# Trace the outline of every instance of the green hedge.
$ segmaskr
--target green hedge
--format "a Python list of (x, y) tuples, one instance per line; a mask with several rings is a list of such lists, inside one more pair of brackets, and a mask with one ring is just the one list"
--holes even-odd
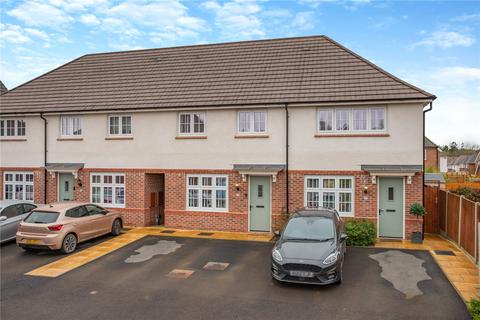
[(345, 231), (348, 237), (347, 240), (347, 246), (366, 246), (373, 245), (376, 239), (377, 233), (375, 224), (369, 221), (365, 220), (348, 220), (345, 225)]
[(470, 302), (469, 306), (469, 310), (472, 316), (473, 320), (480, 320), (480, 301), (478, 300), (472, 299)]

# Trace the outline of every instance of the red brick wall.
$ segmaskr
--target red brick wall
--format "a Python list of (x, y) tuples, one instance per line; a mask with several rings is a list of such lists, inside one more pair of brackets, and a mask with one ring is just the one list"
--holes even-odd
[(426, 155), (426, 159), (424, 162), (425, 169), (430, 168), (438, 170), (439, 168), (439, 155), (438, 151), (436, 147), (426, 147), (425, 149)]

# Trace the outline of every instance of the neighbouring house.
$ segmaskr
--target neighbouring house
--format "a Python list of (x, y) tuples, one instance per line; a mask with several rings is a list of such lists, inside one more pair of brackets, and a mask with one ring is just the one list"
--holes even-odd
[(446, 157), (447, 161), (447, 168), (448, 172), (473, 175), (476, 173), (478, 166), (478, 153), (480, 152), (475, 152), (475, 153), (459, 155), (457, 156), (450, 156)]
[(4, 85), (2, 81), (0, 81), (0, 95), (3, 94), (8, 91), (8, 90), (5, 85)]
[(478, 151), (475, 159), (475, 175), (480, 175), (480, 151)]
[(424, 136), (424, 166), (426, 171), (438, 172), (440, 170), (439, 151), (439, 147), (428, 138)]
[(325, 36), (304, 37), (190, 46), (85, 55), (5, 93), (1, 98), (0, 124), (1, 170), (0, 193), (4, 199), (24, 199), (40, 203), (71, 200), (90, 201), (123, 212), (127, 224), (140, 226), (161, 223), (169, 227), (219, 230), (268, 232), (280, 228), (288, 214), (299, 208), (334, 207), (344, 218), (365, 218), (377, 223), (380, 237), (407, 238), (419, 225), (407, 209), (415, 202), (422, 203), (423, 175), (423, 110), (436, 96), (401, 80)]

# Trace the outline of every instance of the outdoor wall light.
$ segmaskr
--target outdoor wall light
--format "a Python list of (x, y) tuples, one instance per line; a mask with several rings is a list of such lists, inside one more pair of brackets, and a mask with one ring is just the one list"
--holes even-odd
[(79, 188), (82, 188), (83, 184), (80, 178), (77, 179), (77, 184)]
[(365, 194), (368, 194), (368, 188), (366, 185), (363, 190), (364, 195)]
[(236, 184), (235, 185), (236, 191), (240, 191), (240, 187), (238, 183)]

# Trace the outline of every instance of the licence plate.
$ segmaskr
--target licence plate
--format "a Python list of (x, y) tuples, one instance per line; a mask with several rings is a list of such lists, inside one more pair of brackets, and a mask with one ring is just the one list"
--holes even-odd
[(290, 271), (290, 275), (292, 276), (306, 278), (310, 278), (314, 277), (314, 273), (313, 272), (301, 271)]
[(41, 243), (41, 240), (35, 239), (27, 239), (26, 242), (26, 244), (37, 244)]

